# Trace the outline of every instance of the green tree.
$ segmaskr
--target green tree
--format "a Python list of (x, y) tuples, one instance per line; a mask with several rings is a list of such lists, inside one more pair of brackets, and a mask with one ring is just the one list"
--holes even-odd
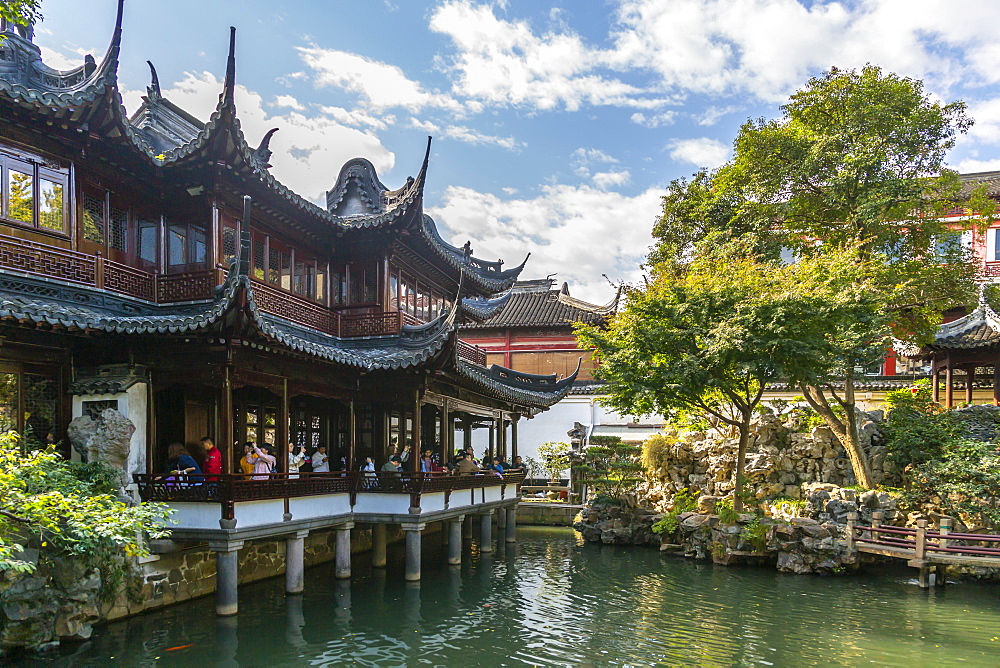
[(856, 299), (849, 286), (864, 282), (864, 265), (841, 255), (807, 260), (791, 266), (745, 254), (745, 247), (737, 240), (711, 250), (704, 249), (689, 263), (664, 262), (656, 266), (645, 286), (625, 290), (625, 306), (606, 327), (581, 326), (576, 330), (581, 344), (594, 348), (600, 361), (596, 376), (608, 383), (606, 404), (627, 415), (699, 413), (710, 417), (716, 424), (734, 428), (739, 435), (735, 481), (734, 507), (742, 511), (745, 460), (750, 438), (750, 425), (767, 383), (802, 367), (825, 369), (836, 363), (843, 343), (830, 335), (830, 322), (865, 322), (872, 304)]
[[(19, 25), (27, 25), (34, 24), (42, 20), (42, 15), (40, 11), (40, 0), (0, 0), (0, 18)], [(5, 38), (0, 35), (0, 43)]]
[[(962, 102), (943, 104), (929, 99), (921, 83), (868, 66), (860, 70), (832, 70), (811, 80), (783, 106), (780, 119), (747, 121), (734, 142), (734, 158), (715, 173), (698, 178), (664, 198), (664, 221), (675, 221), (702, 216), (705, 224), (692, 245), (696, 256), (712, 237), (749, 238), (745, 245), (772, 253), (775, 246), (793, 250), (798, 258), (839, 257), (862, 263), (858, 280), (847, 282), (848, 293), (865, 302), (877, 302), (876, 313), (860, 324), (846, 319), (831, 322), (824, 356), (807, 356), (785, 370), (845, 447), (859, 484), (873, 486), (869, 462), (859, 443), (854, 387), (859, 370), (878, 362), (881, 352), (873, 344), (882, 344), (890, 332), (898, 338), (919, 344), (931, 337), (943, 311), (974, 300), (975, 268), (966, 249), (954, 241), (955, 225), (982, 230), (992, 219), (995, 208), (983, 189), (963, 193), (957, 174), (944, 169), (944, 155), (971, 125)], [(674, 233), (668, 234), (661, 222), (651, 260), (672, 257), (687, 261)], [(943, 218), (959, 205), (969, 216), (959, 224)], [(856, 311), (841, 303), (841, 314)]]
[(590, 438), (590, 444), (583, 452), (584, 459), (582, 464), (575, 466), (574, 470), (589, 487), (593, 488), (598, 496), (604, 496), (614, 500), (621, 500), (629, 494), (633, 493), (638, 483), (642, 481), (642, 473), (646, 470), (640, 460), (642, 451), (641, 447), (623, 442), (621, 438), (616, 436), (595, 436)]
[(552, 480), (558, 479), (563, 471), (569, 468), (570, 464), (570, 459), (569, 454), (571, 449), (570, 445), (564, 442), (547, 442), (540, 445), (538, 449), (538, 453), (542, 460), (542, 467), (549, 475)]
[(37, 564), (25, 558), (25, 548), (37, 549), (42, 559), (68, 555), (97, 566), (128, 556), (148, 555), (143, 534), (158, 538), (167, 534), (165, 526), (170, 511), (161, 504), (129, 505), (116, 498), (118, 473), (105, 474), (99, 464), (81, 465), (66, 461), (52, 449), (20, 449), (17, 432), (0, 435), (0, 571), (32, 572)]

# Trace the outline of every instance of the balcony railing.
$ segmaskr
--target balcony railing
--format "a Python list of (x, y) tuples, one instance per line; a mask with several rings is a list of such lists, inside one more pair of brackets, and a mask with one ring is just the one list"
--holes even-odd
[[(220, 503), (222, 519), (234, 519), (238, 502), (286, 499), (286, 513), (289, 499), (323, 495), (345, 494), (342, 512), (351, 512), (357, 505), (360, 513), (365, 504), (358, 496), (372, 494), (409, 495), (406, 507), (420, 506), (420, 495), (444, 494), (446, 500), (456, 491), (501, 487), (498, 498), (503, 498), (507, 486), (516, 486), (511, 498), (520, 497), (517, 488), (524, 482), (525, 472), (518, 470), (501, 475), (491, 471), (463, 474), (396, 472), (340, 472), (287, 474), (283, 473), (257, 474), (249, 478), (240, 474), (226, 474), (210, 476), (135, 474), (133, 478), (143, 501), (175, 503)], [(468, 503), (480, 503), (473, 494)]]
[(474, 346), (461, 340), (457, 341), (457, 353), (459, 357), (473, 363), (486, 367), (487, 361), (486, 352), (477, 346)]

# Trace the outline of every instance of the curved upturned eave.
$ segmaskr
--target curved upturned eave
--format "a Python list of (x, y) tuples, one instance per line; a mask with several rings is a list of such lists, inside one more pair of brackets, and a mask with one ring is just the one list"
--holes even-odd
[(510, 300), (513, 294), (513, 287), (501, 295), (488, 298), (475, 298), (465, 297), (459, 301), (463, 314), (477, 321), (482, 322), (496, 315)]
[(544, 410), (558, 402), (567, 395), (579, 372), (579, 366), (571, 376), (556, 382), (551, 389), (531, 389), (506, 383), (495, 377), (494, 368), (503, 368), (493, 364), (489, 369), (462, 359), (456, 359), (453, 369), (462, 377), (473, 383), (479, 391), (495, 398), (538, 410)]
[(480, 265), (500, 265), (496, 262), (491, 262), (472, 257), (466, 258), (464, 251), (446, 242), (437, 230), (436, 224), (429, 215), (424, 214), (421, 221), (420, 229), (422, 237), (438, 256), (454, 268), (458, 269), (479, 288), (490, 294), (503, 292), (511, 288), (524, 268), (530, 256), (530, 252), (525, 258), (521, 264), (511, 269), (500, 271), (483, 270)]
[[(77, 107), (97, 102), (110, 87), (117, 92), (117, 71), (119, 63), (124, 1), (119, 0), (115, 26), (110, 44), (101, 63), (87, 79), (71, 89), (60, 91), (43, 90), (32, 88), (0, 78), (0, 91), (4, 92), (14, 101), (33, 108), (37, 111), (61, 110), (70, 107)], [(67, 76), (81, 68), (66, 71), (53, 70), (58, 76)]]

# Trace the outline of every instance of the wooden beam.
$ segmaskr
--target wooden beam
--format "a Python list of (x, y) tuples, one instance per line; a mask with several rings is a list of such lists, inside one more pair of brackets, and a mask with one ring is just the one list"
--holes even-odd
[(410, 457), (411, 467), (411, 471), (416, 473), (420, 471), (420, 463), (423, 446), (421, 440), (421, 411), (422, 403), (420, 390), (414, 390), (413, 395), (413, 414), (411, 426), (411, 453)]
[(348, 427), (348, 447), (347, 470), (354, 471), (356, 467), (356, 453), (357, 439), (356, 416), (356, 409), (353, 397), (349, 402)]
[(954, 403), (953, 390), (953, 368), (950, 363), (945, 370), (945, 379), (946, 385), (945, 389), (946, 393), (945, 407), (949, 409), (953, 408)]

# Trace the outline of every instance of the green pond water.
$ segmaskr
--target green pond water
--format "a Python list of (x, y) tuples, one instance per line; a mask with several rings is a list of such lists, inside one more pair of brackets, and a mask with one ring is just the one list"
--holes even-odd
[(240, 614), (235, 618), (217, 619), (212, 596), (96, 629), (93, 641), (45, 661), (21, 662), (27, 665), (128, 666), (442, 665), (447, 666), (558, 665), (638, 665), (779, 666), (872, 664), (882, 666), (1000, 665), (1000, 586), (968, 582), (928, 592), (917, 588), (913, 569), (886, 570), (842, 578), (784, 575), (770, 569), (728, 568), (660, 555), (655, 549), (587, 545), (570, 529), (521, 527), (517, 542), (492, 555), (480, 555), (473, 541), (460, 567), (445, 566), (438, 535), (425, 536), (423, 578), (419, 584), (404, 583), (398, 551), (386, 570), (369, 568), (365, 555), (356, 556), (352, 581), (335, 581), (331, 565), (308, 569), (304, 596), (285, 597), (282, 577), (240, 587)]

